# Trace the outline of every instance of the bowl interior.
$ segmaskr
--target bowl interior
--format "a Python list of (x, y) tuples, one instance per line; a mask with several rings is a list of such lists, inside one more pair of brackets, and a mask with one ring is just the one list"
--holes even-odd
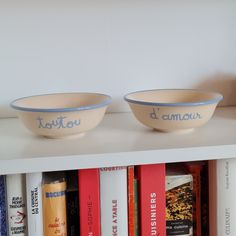
[(93, 108), (93, 106), (100, 105), (106, 105), (110, 102), (110, 98), (108, 95), (92, 93), (63, 93), (59, 94), (54, 94), (42, 95), (27, 97), (15, 100), (12, 104), (13, 107), (17, 109), (22, 109), (20, 108), (29, 109), (65, 109), (82, 108), (84, 107), (89, 108), (89, 107)]
[(196, 90), (183, 90), (179, 89), (181, 90), (154, 90), (135, 92), (127, 95), (126, 98), (129, 102), (133, 102), (137, 101), (145, 103), (151, 103), (168, 104), (181, 103), (179, 104), (190, 103), (203, 103), (208, 101), (217, 102), (223, 97), (219, 94), (217, 93), (202, 91)]

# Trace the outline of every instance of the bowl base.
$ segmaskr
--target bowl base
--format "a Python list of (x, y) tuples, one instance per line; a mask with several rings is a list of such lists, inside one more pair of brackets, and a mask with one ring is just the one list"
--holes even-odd
[(156, 131), (166, 133), (182, 134), (190, 133), (194, 131), (196, 129), (192, 128), (188, 128), (190, 129), (186, 129), (174, 130), (167, 130), (163, 129), (165, 130), (161, 129), (153, 129)]
[(49, 139), (74, 139), (83, 137), (85, 134), (86, 133), (77, 133), (79, 134), (75, 134), (63, 136), (42, 136)]

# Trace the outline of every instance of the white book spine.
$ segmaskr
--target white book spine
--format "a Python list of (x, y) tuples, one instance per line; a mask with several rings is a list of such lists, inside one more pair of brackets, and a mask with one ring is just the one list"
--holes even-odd
[(31, 236), (43, 236), (43, 226), (42, 205), (42, 173), (27, 173), (26, 176), (26, 186), (27, 206), (28, 226), (28, 235)]
[(27, 226), (26, 213), (27, 215), (26, 208), (26, 204), (25, 183), (25, 175), (23, 174), (17, 174), (13, 175), (8, 175), (6, 176), (7, 196), (7, 200), (8, 222), (8, 230), (9, 236), (26, 236), (27, 234)]
[(112, 167), (110, 168), (102, 168), (100, 171), (100, 186), (101, 192), (100, 190), (101, 197), (100, 195), (101, 203), (101, 236), (109, 236), (113, 235), (120, 236), (128, 236), (128, 216), (127, 211), (128, 213), (127, 204), (127, 167)]
[(236, 236), (236, 206), (235, 202), (236, 198), (236, 159), (225, 159), (223, 160), (217, 160), (216, 168), (217, 182), (217, 207), (216, 205), (217, 211), (217, 236)]

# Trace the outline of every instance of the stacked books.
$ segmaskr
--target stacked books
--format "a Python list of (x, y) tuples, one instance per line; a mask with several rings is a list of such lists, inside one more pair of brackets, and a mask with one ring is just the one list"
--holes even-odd
[(32, 173), (0, 176), (0, 235), (5, 236), (9, 235), (32, 236), (74, 236), (78, 235), (85, 236), (171, 236), (200, 236), (209, 234), (208, 223), (208, 198), (208, 185), (204, 183), (204, 189), (201, 182), (208, 182), (208, 167), (207, 162), (190, 162), (177, 164), (159, 164), (132, 166), (107, 167), (101, 168), (39, 173)]

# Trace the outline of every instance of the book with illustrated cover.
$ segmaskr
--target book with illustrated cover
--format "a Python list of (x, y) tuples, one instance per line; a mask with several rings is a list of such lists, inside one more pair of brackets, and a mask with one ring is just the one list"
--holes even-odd
[(7, 236), (7, 213), (6, 209), (7, 205), (6, 200), (6, 176), (2, 175), (0, 175), (0, 235), (3, 236)]
[(43, 214), (44, 236), (67, 236), (67, 223), (66, 200), (66, 180), (65, 176), (63, 172), (47, 172), (49, 173), (44, 173), (43, 178), (42, 192), (43, 200)]
[(7, 203), (8, 225), (8, 235), (11, 236), (26, 236), (27, 234), (27, 220), (26, 215), (27, 217), (26, 200), (26, 195), (25, 188), (26, 190), (25, 175), (23, 174), (12, 174), (6, 176), (7, 196)]
[(167, 168), (166, 181), (166, 235), (169, 236), (193, 236), (193, 178), (191, 174), (187, 174), (178, 170), (176, 172), (175, 167), (172, 169)]
[(151, 236), (149, 235), (157, 236), (161, 235), (162, 236), (166, 236), (166, 206), (165, 183), (165, 164), (154, 164), (150, 165), (141, 165), (137, 167), (138, 171), (138, 176), (137, 176), (139, 183), (139, 197), (140, 219), (140, 235), (145, 236)]
[(128, 236), (128, 210), (127, 175), (127, 167), (109, 167), (105, 168), (100, 168), (100, 188), (101, 210), (101, 236), (109, 236), (113, 235), (120, 236)]
[(80, 235), (82, 236), (86, 236), (93, 235), (100, 236), (101, 234), (100, 210), (100, 178), (99, 169), (95, 168), (96, 169), (86, 169), (78, 170), (79, 195), (79, 201), (80, 223)]

